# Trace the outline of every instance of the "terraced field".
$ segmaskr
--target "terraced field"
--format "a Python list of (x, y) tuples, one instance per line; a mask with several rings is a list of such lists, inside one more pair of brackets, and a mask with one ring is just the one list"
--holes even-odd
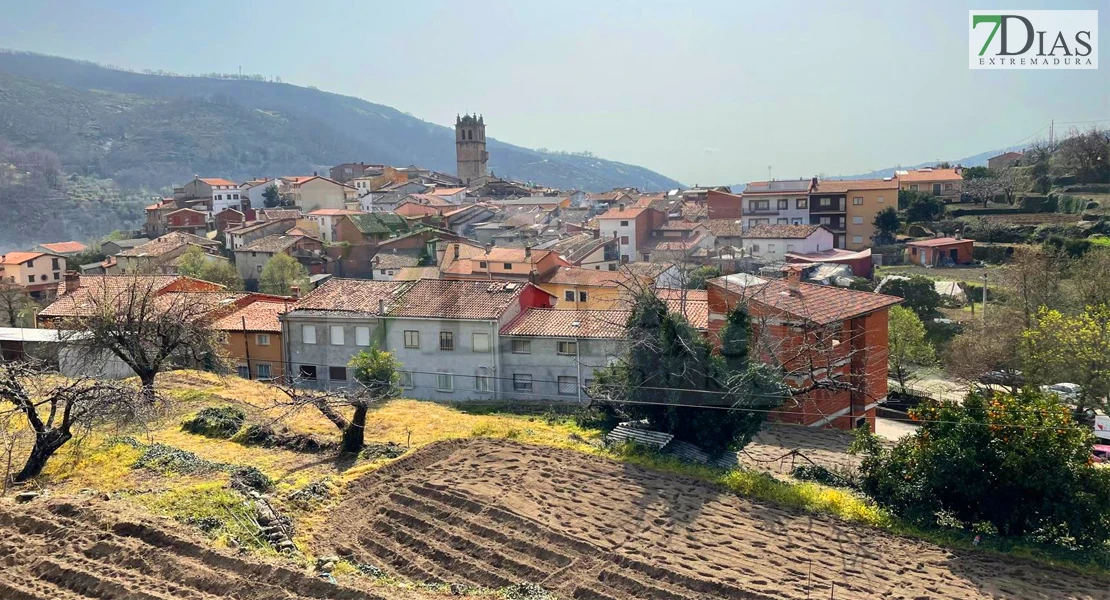
[(578, 453), (499, 440), (468, 439), (433, 444), (355, 482), (317, 534), (317, 554), (335, 553), (413, 580), (498, 587), (519, 582), (536, 582), (564, 597), (592, 600), (687, 599), (885, 598), (890, 599), (1006, 598), (1011, 599), (1110, 598), (1110, 580), (984, 553), (958, 553), (832, 519), (803, 514), (725, 494), (703, 483)]
[(241, 600), (299, 600), (303, 599), (384, 600), (380, 595), (327, 583), (298, 570), (262, 563), (211, 549), (205, 543), (160, 524), (130, 515), (113, 504), (88, 501), (37, 501), (30, 505), (0, 504), (0, 597), (4, 600), (86, 600), (90, 599), (165, 600), (210, 600), (229, 597)]

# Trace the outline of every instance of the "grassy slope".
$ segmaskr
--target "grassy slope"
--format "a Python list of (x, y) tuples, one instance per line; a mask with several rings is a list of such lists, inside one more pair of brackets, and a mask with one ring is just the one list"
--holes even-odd
[[(583, 429), (567, 421), (504, 414), (472, 415), (435, 403), (397, 399), (373, 411), (367, 433), (368, 443), (389, 441), (418, 447), (440, 440), (474, 436), (498, 437), (601, 455), (651, 468), (691, 476), (744, 496), (794, 507), (803, 511), (833, 515), (846, 520), (951, 547), (971, 548), (971, 535), (923, 531), (905, 523), (852, 492), (816, 484), (783, 480), (744, 470), (728, 471), (690, 464), (628, 448), (606, 449), (599, 443), (601, 431)], [(219, 378), (207, 373), (179, 372), (161, 377), (159, 384), (174, 403), (163, 419), (142, 432), (125, 432), (147, 442), (159, 442), (193, 452), (206, 460), (255, 465), (276, 481), (275, 502), (296, 521), (298, 546), (307, 550), (309, 540), (335, 499), (310, 505), (282, 501), (289, 493), (321, 480), (338, 490), (354, 479), (381, 466), (387, 461), (337, 461), (333, 456), (296, 453), (284, 450), (247, 447), (229, 440), (216, 440), (180, 431), (182, 418), (205, 406), (236, 405), (248, 412), (248, 422), (271, 422), (277, 418), (292, 431), (335, 437), (335, 428), (312, 409), (288, 413), (274, 405), (279, 396), (263, 385), (236, 378)], [(39, 483), (57, 493), (74, 493), (87, 488), (111, 492), (146, 509), (180, 519), (212, 516), (224, 519), (241, 508), (238, 496), (226, 489), (227, 475), (219, 472), (205, 475), (167, 475), (129, 468), (139, 452), (129, 447), (102, 443), (109, 433), (100, 431), (79, 446), (68, 445), (50, 464)], [(986, 541), (978, 550), (1012, 552), (1055, 564), (1069, 564), (1058, 554), (1042, 550)], [(240, 539), (253, 535), (249, 528), (231, 526), (218, 534), (218, 543), (233, 535)], [(1106, 572), (1093, 564), (1071, 562), (1080, 569)]]

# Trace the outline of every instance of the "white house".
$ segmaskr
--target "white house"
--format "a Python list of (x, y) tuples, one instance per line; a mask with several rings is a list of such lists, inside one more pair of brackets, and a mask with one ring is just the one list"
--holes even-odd
[(240, 198), (246, 200), (247, 204), (246, 208), (260, 209), (265, 207), (265, 201), (264, 194), (266, 189), (271, 185), (277, 185), (276, 180), (265, 178), (246, 181), (240, 185)]
[(335, 241), (336, 234), (335, 230), (338, 224), (345, 216), (350, 215), (365, 214), (361, 211), (346, 209), (318, 209), (308, 213), (306, 217), (318, 224), (321, 238), (324, 242), (330, 243)]
[(772, 262), (784, 262), (784, 257), (787, 252), (804, 253), (814, 253), (832, 249), (835, 242), (835, 235), (822, 225), (803, 225), (765, 224), (752, 227), (743, 237), (743, 247), (748, 254)]
[(745, 231), (755, 226), (768, 224), (791, 225), (808, 224), (810, 220), (809, 193), (815, 182), (809, 178), (800, 180), (778, 180), (748, 183), (742, 195), (742, 213), (743, 227)]
[(626, 208), (620, 206), (611, 209), (598, 217), (600, 236), (607, 239), (616, 237), (619, 242), (619, 254), (621, 262), (625, 263), (636, 260), (638, 249), (649, 241), (650, 232), (654, 229), (656, 225), (663, 222), (666, 218), (658, 211), (645, 207), (634, 207)]

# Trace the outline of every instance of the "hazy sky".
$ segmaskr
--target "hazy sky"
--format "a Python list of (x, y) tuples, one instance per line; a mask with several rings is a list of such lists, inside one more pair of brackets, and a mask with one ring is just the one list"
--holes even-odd
[(281, 76), (284, 81), (355, 96), (394, 107), (429, 121), (451, 126), (457, 112), (483, 112), (490, 136), (526, 147), (593, 152), (599, 156), (645, 166), (690, 184), (727, 184), (766, 178), (770, 165), (776, 178), (860, 173), (893, 165), (960, 157), (1017, 143), (1050, 123), (1110, 119), (1110, 57), (1104, 48), (1100, 71), (972, 71), (967, 68), (968, 8), (1100, 8), (1099, 25), (1106, 40), (1110, 8), (1104, 1), (967, 3), (962, 1), (749, 2), (740, 0), (665, 2), (642, 0), (308, 2), (219, 0), (102, 2), (0, 0), (0, 46), (96, 61), (136, 69), (161, 69), (184, 73), (237, 71)]

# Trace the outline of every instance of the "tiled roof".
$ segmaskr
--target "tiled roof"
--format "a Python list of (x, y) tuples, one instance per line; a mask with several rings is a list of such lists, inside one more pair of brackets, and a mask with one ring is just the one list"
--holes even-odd
[(457, 193), (465, 191), (468, 188), (462, 187), (455, 187), (451, 188), (437, 188), (430, 193), (437, 196), (448, 196), (457, 194)]
[(20, 252), (10, 252), (1, 256), (0, 257), (0, 265), (19, 265), (42, 256), (47, 256), (47, 253), (41, 252)]
[(603, 245), (612, 242), (611, 238), (607, 239), (595, 238), (593, 234), (589, 232), (585, 232), (560, 239), (546, 245), (544, 249), (550, 250), (558, 253), (570, 261), (574, 261), (583, 258), (595, 251)]
[[(171, 275), (82, 275), (80, 279), (80, 287), (74, 291), (66, 290), (64, 282), (59, 285), (59, 295), (55, 301), (40, 312), (41, 317), (63, 317), (87, 314), (93, 307), (89, 298), (107, 298), (121, 301), (130, 296), (133, 287), (139, 293), (146, 293), (146, 289), (154, 293), (158, 293), (176, 283), (190, 278)], [(203, 281), (204, 287), (215, 290), (223, 288), (221, 286)]]
[(76, 241), (67, 241), (69, 242), (64, 242), (40, 244), (41, 247), (51, 252), (59, 254), (80, 253), (88, 249), (86, 245)]
[(399, 269), (405, 267), (414, 267), (418, 265), (419, 261), (418, 251), (407, 251), (405, 252), (380, 252), (371, 259), (371, 264), (374, 269)]
[(300, 210), (294, 209), (285, 209), (271, 208), (269, 209), (261, 209), (257, 211), (258, 221), (269, 221), (291, 219), (298, 219), (303, 216)]
[(959, 170), (954, 168), (948, 169), (923, 169), (897, 173), (897, 177), (900, 182), (946, 181), (962, 180)]
[(681, 216), (685, 219), (695, 221), (705, 219), (707, 215), (708, 208), (706, 204), (698, 203), (684, 203), (680, 209)]
[(690, 325), (696, 329), (703, 331), (708, 330), (708, 314), (709, 312), (707, 300), (699, 300), (689, 296), (684, 302), (678, 297), (665, 300), (670, 312), (682, 314)]
[(395, 317), (424, 317), (429, 318), (494, 320), (500, 317), (509, 307), (515, 303), (522, 292), (529, 284), (520, 282), (455, 280), (436, 280), (424, 279), (411, 284), (400, 298), (396, 299), (387, 310), (387, 315)]
[(657, 230), (669, 231), (689, 231), (697, 228), (701, 224), (681, 219), (675, 219), (677, 220), (672, 220), (658, 227)]
[(423, 267), (404, 267), (397, 272), (394, 277), (394, 281), (415, 281), (421, 279), (439, 279), (440, 275), (439, 268), (435, 266), (425, 266)]
[(412, 202), (418, 204), (429, 206), (454, 206), (453, 204), (434, 194), (415, 193), (407, 195), (402, 202)]
[(219, 246), (220, 243), (206, 238), (183, 232), (171, 232), (141, 245), (126, 249), (120, 252), (117, 256), (130, 257), (138, 257), (157, 258), (187, 245), (197, 245), (203, 247)]
[(888, 180), (880, 179), (863, 179), (859, 180), (820, 180), (817, 187), (811, 192), (815, 194), (828, 193), (845, 193), (849, 191), (879, 190), (884, 189), (896, 190), (898, 186), (897, 180), (892, 179)]
[(408, 229), (407, 221), (399, 215), (392, 213), (386, 213), (379, 212), (375, 213), (367, 213), (349, 214), (347, 217), (359, 232), (365, 234), (391, 234)]
[(958, 239), (951, 237), (944, 237), (940, 238), (934, 238), (918, 240), (907, 242), (907, 246), (926, 247), (946, 246), (955, 244), (959, 244), (967, 242), (973, 242), (975, 241), (969, 238)]
[(379, 300), (384, 300), (387, 304), (410, 284), (406, 282), (345, 279), (333, 277), (292, 305), (291, 311), (319, 311), (376, 315), (379, 308)]
[(839, 321), (864, 315), (902, 302), (902, 298), (869, 292), (850, 290), (833, 286), (797, 283), (797, 289), (791, 289), (787, 281), (781, 279), (752, 284), (745, 288), (729, 284), (726, 277), (710, 280), (709, 284), (739, 294), (742, 298), (762, 304), (773, 311), (820, 325), (826, 325)]
[(501, 329), (500, 334), (506, 336), (605, 339), (624, 339), (626, 335), (626, 325), (631, 312), (627, 310), (565, 310), (530, 308)]
[(653, 281), (666, 271), (671, 268), (673, 264), (658, 262), (652, 262), (634, 261), (621, 266), (620, 269), (628, 271), (638, 275), (646, 277)]
[(285, 177), (282, 179), (291, 182), (296, 188), (313, 180), (322, 180), (345, 188), (356, 189), (352, 186), (338, 182), (327, 177), (317, 175), (315, 176), (307, 176)]
[(694, 235), (683, 238), (674, 238), (658, 237), (648, 238), (642, 246), (641, 250), (675, 252), (683, 252), (690, 251), (696, 248), (704, 236), (703, 232), (696, 232)]
[(707, 219), (701, 222), (715, 237), (741, 237), (743, 234), (742, 220), (738, 219)]
[(173, 211), (167, 214), (167, 216), (175, 215), (175, 214), (184, 212), (188, 212), (200, 214), (204, 214), (204, 212), (200, 211), (191, 208), (185, 207), (187, 208), (181, 208)]
[(277, 234), (264, 236), (255, 240), (243, 248), (236, 250), (236, 252), (249, 252), (278, 253), (283, 252), (294, 245), (298, 242), (306, 237), (302, 235), (293, 235)]
[(753, 239), (803, 239), (807, 238), (820, 228), (820, 225), (765, 224), (761, 224), (751, 228), (743, 237)]
[(618, 209), (611, 209), (597, 217), (600, 219), (635, 219), (648, 208), (644, 207), (630, 207), (622, 210)]
[(618, 271), (599, 270), (579, 267), (560, 267), (541, 278), (541, 283), (559, 285), (579, 285), (617, 287), (634, 278), (626, 272)]
[(122, 249), (132, 248), (137, 247), (150, 242), (151, 240), (147, 238), (129, 238), (131, 239), (113, 240), (103, 243), (111, 243), (116, 245)]
[(290, 308), (291, 302), (259, 300), (215, 321), (213, 327), (218, 330), (280, 333), (282, 329), (278, 316)]
[(232, 181), (226, 179), (218, 178), (199, 178), (199, 180), (211, 186), (233, 186), (237, 188), (238, 184)]

